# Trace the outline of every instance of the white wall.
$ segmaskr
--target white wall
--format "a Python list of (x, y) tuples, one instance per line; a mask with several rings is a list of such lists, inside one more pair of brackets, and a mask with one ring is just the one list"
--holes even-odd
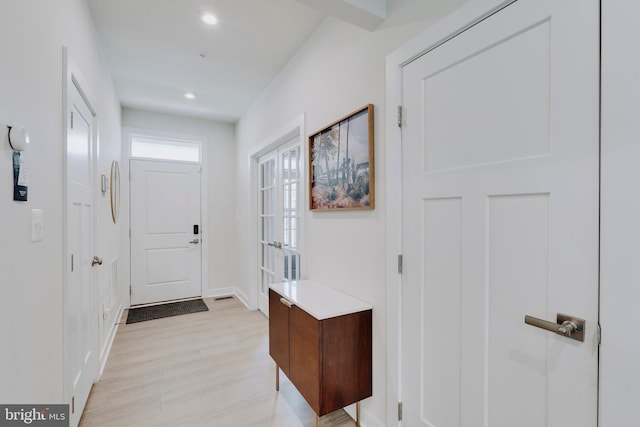
[[(83, 0), (59, 0), (52, 2), (29, 0), (0, 0), (0, 14), (3, 22), (0, 28), (0, 122), (27, 127), (31, 137), (30, 161), (32, 165), (28, 202), (13, 202), (12, 197), (12, 174), (11, 151), (5, 138), (4, 123), (0, 129), (0, 276), (0, 403), (63, 403), (63, 169), (62, 89), (63, 81), (62, 47), (66, 45), (86, 83), (94, 107), (98, 114), (99, 150), (98, 173), (108, 171), (111, 160), (120, 158), (120, 109), (107, 68), (104, 64), (88, 8)], [(98, 254), (108, 261), (118, 255), (118, 227), (111, 224), (109, 201), (100, 195), (98, 199)], [(32, 209), (42, 209), (44, 213), (44, 241), (31, 244), (30, 222)], [(114, 312), (99, 325), (102, 347), (114, 322)], [(103, 295), (108, 281), (108, 268), (98, 271), (98, 296)]]
[(640, 395), (640, 345), (635, 333), (635, 317), (640, 299), (640, 270), (637, 265), (640, 258), (640, 198), (638, 192), (640, 181), (640, 86), (637, 81), (640, 74), (640, 56), (636, 47), (640, 34), (637, 19), (640, 14), (640, 3), (634, 0), (613, 1), (607, 0), (602, 5), (602, 193), (601, 220), (601, 311), (602, 343), (600, 353), (600, 427), (612, 427), (637, 425), (640, 418), (640, 407), (637, 400)]
[[(385, 210), (386, 197), (384, 184), (385, 168), (385, 56), (429, 25), (426, 18), (445, 12), (429, 10), (434, 5), (420, 0), (391, 1), (388, 20), (376, 31), (370, 32), (332, 18), (327, 18), (237, 125), (237, 166), (238, 220), (236, 228), (239, 244), (239, 253), (247, 253), (255, 249), (248, 247), (250, 225), (255, 219), (249, 217), (250, 193), (249, 155), (287, 123), (304, 113), (306, 118), (306, 131), (310, 134), (356, 109), (370, 103), (375, 105), (375, 139), (376, 209), (371, 211), (321, 212), (310, 213), (306, 209), (308, 202), (304, 199), (305, 225), (303, 232), (306, 250), (302, 259), (307, 277), (327, 284), (373, 304), (373, 349), (374, 355), (373, 396), (362, 403), (364, 426), (385, 426), (386, 385), (385, 344), (386, 303)], [(249, 288), (255, 269), (250, 267), (238, 271), (240, 285), (247, 295), (253, 294)], [(458, 1), (439, 6), (453, 9), (463, 2)]]
[[(238, 285), (236, 270), (243, 268), (236, 256), (236, 237), (233, 225), (235, 221), (235, 204), (236, 194), (234, 182), (235, 178), (235, 132), (234, 125), (230, 123), (149, 112), (134, 109), (124, 108), (122, 112), (122, 123), (123, 127), (175, 135), (193, 136), (206, 141), (205, 156), (207, 179), (206, 185), (208, 202), (207, 210), (208, 216), (202, 226), (207, 227), (208, 253), (207, 257), (209, 281), (207, 285), (209, 291), (205, 296), (225, 295), (235, 291)], [(128, 215), (129, 211), (128, 203), (123, 203), (123, 215)], [(123, 186), (128, 187), (128, 177), (123, 177)], [(123, 195), (129, 193), (123, 191)]]

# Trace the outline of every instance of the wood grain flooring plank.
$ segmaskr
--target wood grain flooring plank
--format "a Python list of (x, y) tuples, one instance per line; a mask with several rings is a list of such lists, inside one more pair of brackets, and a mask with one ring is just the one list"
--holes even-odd
[[(153, 320), (126, 325), (123, 320), (119, 327), (102, 378), (93, 387), (80, 423), (82, 427), (134, 426), (139, 427), (312, 427), (314, 413), (286, 376), (281, 375), (280, 392), (275, 391), (274, 363), (268, 353), (268, 321), (261, 313), (249, 310), (235, 298), (220, 300), (205, 298), (209, 311)], [(350, 427), (356, 424), (344, 411), (340, 410), (320, 418), (320, 427)]]

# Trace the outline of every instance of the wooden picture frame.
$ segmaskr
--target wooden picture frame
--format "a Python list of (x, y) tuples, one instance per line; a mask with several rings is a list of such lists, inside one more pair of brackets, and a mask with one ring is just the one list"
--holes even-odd
[(368, 104), (309, 136), (309, 209), (313, 211), (368, 210), (375, 209), (374, 141), (374, 105)]

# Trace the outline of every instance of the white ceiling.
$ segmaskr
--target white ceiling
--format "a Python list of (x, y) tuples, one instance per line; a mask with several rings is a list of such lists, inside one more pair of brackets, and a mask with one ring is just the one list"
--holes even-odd
[[(86, 0), (92, 13), (121, 104), (125, 107), (233, 122), (239, 119), (327, 16), (331, 15), (367, 30), (417, 22), (435, 21), (468, 0)], [(200, 18), (206, 12), (214, 13), (220, 21), (216, 26), (207, 26)], [(193, 92), (197, 97), (191, 101), (183, 96), (187, 92)]]
[[(306, 39), (316, 30), (327, 14), (295, 0), (87, 0), (99, 34), (121, 104), (126, 107), (235, 122), (240, 118)], [(219, 23), (211, 28), (199, 19), (204, 12), (211, 12), (218, 17)], [(184, 97), (185, 92), (192, 92), (197, 96), (193, 101)]]

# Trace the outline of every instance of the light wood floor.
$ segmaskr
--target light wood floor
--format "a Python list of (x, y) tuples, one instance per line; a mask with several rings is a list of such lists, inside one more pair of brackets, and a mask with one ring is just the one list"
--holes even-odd
[[(275, 365), (268, 353), (268, 321), (261, 313), (247, 310), (237, 299), (212, 300), (205, 299), (210, 311), (125, 325), (126, 311), (120, 325), (104, 372), (99, 382), (94, 385), (79, 426), (132, 426), (141, 427), (176, 426), (239, 427), (243, 426), (308, 427), (313, 425), (313, 411), (285, 376), (281, 374), (280, 391), (275, 392)], [(320, 427), (340, 427), (355, 426), (355, 422), (342, 410), (320, 418)]]

